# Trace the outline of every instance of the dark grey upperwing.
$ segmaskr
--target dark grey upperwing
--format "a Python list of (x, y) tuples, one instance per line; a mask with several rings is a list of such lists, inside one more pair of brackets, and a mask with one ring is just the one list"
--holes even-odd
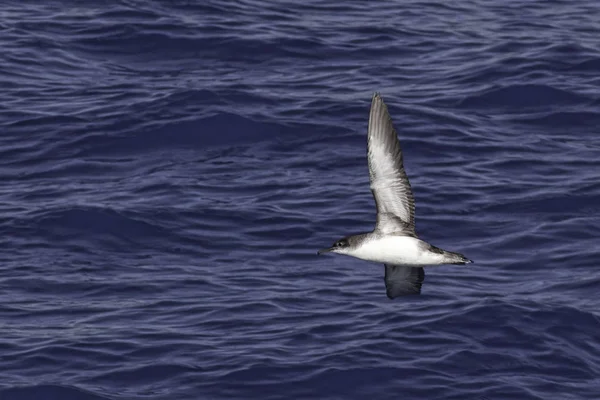
[(425, 278), (424, 269), (420, 267), (398, 266), (385, 264), (385, 274), (384, 278), (387, 296), (391, 299), (402, 296), (411, 295), (417, 295), (421, 293), (422, 284)]
[(413, 193), (403, 165), (403, 157), (398, 137), (387, 108), (379, 93), (375, 93), (372, 100), (369, 120), (368, 135), (368, 159), (371, 190), (375, 199), (377, 210), (377, 221), (376, 228), (384, 233), (401, 232), (414, 233), (414, 217), (415, 209)]

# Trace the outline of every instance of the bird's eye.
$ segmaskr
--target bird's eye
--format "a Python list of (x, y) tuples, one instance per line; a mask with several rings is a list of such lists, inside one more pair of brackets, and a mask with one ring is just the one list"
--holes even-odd
[(340, 241), (336, 242), (335, 246), (338, 247), (342, 247), (346, 244), (345, 243), (344, 241)]

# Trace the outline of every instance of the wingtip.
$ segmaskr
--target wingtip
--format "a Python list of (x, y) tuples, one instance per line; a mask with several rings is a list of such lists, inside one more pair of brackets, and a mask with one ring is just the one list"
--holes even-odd
[(374, 92), (373, 95), (371, 104), (371, 108), (372, 110), (380, 107), (381, 106), (385, 106), (385, 104), (380, 92)]

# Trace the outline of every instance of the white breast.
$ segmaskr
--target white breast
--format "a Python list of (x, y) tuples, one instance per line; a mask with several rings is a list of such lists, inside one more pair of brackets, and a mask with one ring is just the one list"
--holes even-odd
[(387, 264), (396, 265), (405, 265), (420, 266), (438, 264), (441, 255), (424, 250), (427, 247), (422, 245), (422, 241), (413, 237), (403, 236), (386, 236), (379, 238), (373, 238), (362, 243), (362, 245), (347, 254), (360, 259)]

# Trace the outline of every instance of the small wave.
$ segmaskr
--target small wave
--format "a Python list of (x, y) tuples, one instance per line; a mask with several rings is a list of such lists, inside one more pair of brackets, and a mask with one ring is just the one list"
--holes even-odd
[(134, 385), (150, 384), (159, 380), (174, 378), (193, 372), (197, 372), (200, 370), (191, 366), (178, 364), (157, 363), (155, 364), (142, 366), (134, 368), (122, 368), (114, 370), (98, 376), (94, 377), (93, 382), (109, 382), (112, 384)]
[(585, 96), (561, 89), (558, 89), (547, 85), (529, 84), (521, 84), (488, 90), (480, 94), (472, 95), (465, 98), (457, 105), (461, 107), (474, 108), (508, 108), (519, 109), (525, 107), (544, 107), (562, 105), (578, 105), (587, 103), (591, 100)]
[(162, 228), (124, 215), (122, 213), (106, 208), (77, 207), (68, 209), (45, 212), (42, 216), (38, 218), (38, 226), (45, 228), (76, 232), (80, 234), (107, 234), (124, 237), (158, 235), (163, 233)]
[(168, 149), (205, 149), (209, 147), (227, 146), (233, 147), (245, 144), (266, 141), (276, 141), (285, 137), (295, 137), (298, 133), (298, 129), (281, 123), (263, 122), (235, 114), (222, 112), (207, 117), (193, 120), (174, 121), (160, 126), (144, 128), (138, 127), (135, 131), (111, 136), (90, 136), (80, 139), (75, 145), (80, 149), (77, 155), (81, 157), (118, 156), (154, 151), (164, 151)]
[(37, 211), (3, 225), (2, 230), (11, 232), (11, 241), (19, 238), (40, 239), (47, 246), (51, 244), (63, 243), (92, 248), (109, 248), (115, 251), (125, 251), (129, 252), (141, 249), (148, 249), (165, 248), (173, 239), (173, 234), (168, 227), (146, 221), (144, 217), (130, 212), (125, 213), (107, 208), (83, 206), (76, 206), (71, 208), (61, 209), (55, 209), (41, 212)]
[(593, 58), (573, 65), (568, 68), (571, 71), (598, 73), (600, 72), (600, 58)]
[[(73, 46), (78, 52), (115, 59), (127, 59), (135, 63), (153, 60), (164, 63), (163, 55), (168, 55), (172, 59), (183, 59), (187, 61), (191, 58), (198, 58), (204, 61), (213, 60), (219, 62), (251, 62), (264, 61), (266, 57), (273, 58), (299, 58), (306, 59), (316, 58), (325, 51), (330, 51), (318, 37), (310, 38), (301, 38), (285, 36), (275, 37), (257, 36), (251, 26), (246, 27), (237, 20), (230, 30), (224, 30), (218, 25), (210, 25), (210, 35), (195, 35), (196, 31), (184, 28), (176, 24), (153, 24), (149, 26), (129, 24), (110, 29), (103, 27), (86, 28), (79, 31), (76, 39), (72, 41)], [(223, 47), (229, 51), (223, 52)], [(161, 58), (157, 59), (159, 53)], [(237, 31), (238, 35), (233, 34)]]
[(62, 115), (33, 115), (27, 118), (23, 118), (6, 125), (6, 128), (15, 129), (18, 131), (27, 129), (28, 133), (35, 132), (37, 128), (41, 130), (45, 124), (78, 124), (87, 122), (85, 119), (74, 116)]
[(515, 119), (515, 121), (534, 125), (538, 125), (547, 129), (571, 127), (587, 127), (594, 128), (600, 125), (600, 113), (592, 111), (556, 111), (540, 115), (529, 115)]
[(39, 399), (56, 400), (111, 400), (111, 397), (99, 395), (73, 386), (51, 385), (36, 385), (30, 386), (14, 387), (0, 390), (0, 399), (21, 400)]

